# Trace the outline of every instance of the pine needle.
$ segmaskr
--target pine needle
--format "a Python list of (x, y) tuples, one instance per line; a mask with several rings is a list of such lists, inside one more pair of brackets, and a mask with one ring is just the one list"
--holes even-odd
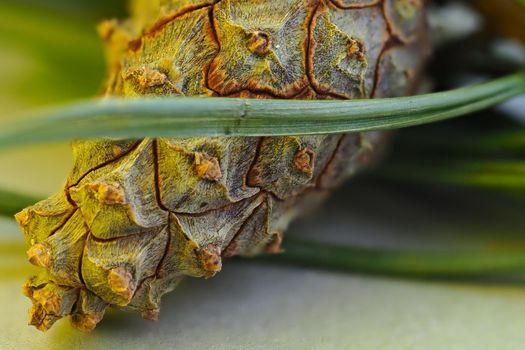
[(69, 106), (40, 111), (28, 116), (21, 116), (13, 122), (0, 124), (0, 149), (29, 144), (84, 138), (115, 138), (138, 139), (149, 137), (235, 136), (268, 136), (325, 134), (395, 129), (431, 123), (469, 114), (501, 103), (525, 92), (525, 73), (520, 73), (485, 83), (449, 91), (418, 96), (384, 99), (343, 101), (308, 100), (269, 100), (190, 97), (123, 99), (109, 99), (79, 103)]

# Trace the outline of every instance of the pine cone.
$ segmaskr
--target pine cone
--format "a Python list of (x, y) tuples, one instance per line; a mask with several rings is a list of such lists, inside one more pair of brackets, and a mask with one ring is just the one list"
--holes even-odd
[[(186, 276), (210, 278), (221, 270), (223, 257), (278, 252), (283, 233), (293, 218), (321, 201), (347, 178), (368, 164), (385, 138), (379, 133), (355, 133), (342, 135), (271, 137), (211, 137), (80, 141), (73, 144), (75, 164), (65, 186), (58, 194), (19, 213), (17, 218), (31, 247), (28, 252), (29, 262), (46, 270), (26, 283), (25, 294), (33, 300), (30, 323), (43, 331), (49, 329), (57, 319), (70, 315), (74, 326), (83, 330), (93, 330), (108, 306), (139, 311), (145, 319), (158, 319), (161, 296), (174, 289), (179, 281)], [(297, 99), (348, 99), (399, 96), (413, 93), (428, 52), (423, 0), (231, 0), (213, 1), (162, 0), (159, 8), (145, 0), (134, 3), (142, 11), (127, 22), (110, 21), (101, 25), (101, 32), (109, 47), (109, 75), (106, 94), (110, 96), (169, 96), (173, 95)]]

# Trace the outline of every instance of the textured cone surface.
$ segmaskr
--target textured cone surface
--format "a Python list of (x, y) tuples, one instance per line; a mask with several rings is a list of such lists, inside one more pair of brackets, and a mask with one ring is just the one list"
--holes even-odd
[[(64, 188), (58, 194), (19, 213), (17, 218), (30, 245), (28, 252), (29, 261), (45, 270), (25, 283), (24, 293), (34, 301), (29, 323), (45, 331), (58, 319), (69, 315), (74, 326), (82, 330), (93, 330), (109, 306), (138, 311), (147, 319), (158, 319), (162, 295), (174, 289), (184, 276), (210, 278), (222, 270), (222, 257), (278, 252), (283, 233), (293, 218), (321, 201), (347, 178), (365, 166), (376, 153), (384, 138), (379, 132), (324, 136), (241, 138), (163, 138), (138, 141), (87, 141), (73, 143), (75, 164)], [(137, 15), (125, 23), (107, 22), (100, 25), (100, 31), (108, 46), (109, 71), (107, 96), (182, 95), (230, 96), (255, 98), (344, 99), (396, 96), (412, 94), (427, 52), (423, 1), (414, 0), (338, 0), (328, 1), (306, 0), (236, 0), (206, 1), (161, 0), (156, 6), (149, 1), (135, 1)]]

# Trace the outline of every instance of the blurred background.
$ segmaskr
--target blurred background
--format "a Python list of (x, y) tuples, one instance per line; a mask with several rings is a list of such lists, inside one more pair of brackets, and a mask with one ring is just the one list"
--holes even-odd
[[(130, 349), (174, 347), (184, 349), (444, 349), (522, 349), (525, 342), (525, 279), (519, 274), (468, 280), (410, 280), (282, 266), (255, 261), (230, 261), (220, 276), (208, 281), (188, 280), (175, 292), (165, 297), (160, 323), (152, 324), (136, 316), (113, 311), (92, 334), (78, 333), (63, 320), (46, 335), (25, 324), (30, 301), (21, 295), (21, 286), (32, 270), (26, 261), (22, 236), (12, 218), (0, 219), (0, 348), (121, 348)], [(367, 247), (395, 247), (425, 249), (525, 249), (525, 104), (523, 96), (496, 109), (457, 120), (399, 131), (382, 164), (349, 183), (331, 199), (323, 209), (297, 222), (288, 234), (322, 241), (351, 244)], [(0, 119), (7, 120), (24, 111), (95, 96), (104, 77), (104, 51), (95, 26), (101, 19), (126, 16), (126, 2), (122, 0), (47, 0), (3, 0), (0, 5)], [(427, 86), (441, 90), (514, 72), (525, 67), (525, 7), (515, 0), (484, 0), (466, 1), (433, 1), (429, 20), (436, 48), (429, 70)], [(52, 193), (62, 184), (72, 162), (68, 143), (61, 143), (0, 152), (0, 188), (23, 193), (40, 198)]]

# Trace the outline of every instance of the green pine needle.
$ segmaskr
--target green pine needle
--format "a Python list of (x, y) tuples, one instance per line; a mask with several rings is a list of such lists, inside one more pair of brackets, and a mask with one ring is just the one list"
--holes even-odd
[(492, 189), (503, 191), (525, 191), (525, 162), (511, 159), (501, 159), (497, 160), (476, 161), (472, 160), (442, 162), (444, 161), (428, 162), (398, 162), (389, 164), (382, 168), (381, 175), (388, 178), (392, 178), (408, 182), (419, 182), (476, 187)]
[[(288, 237), (284, 240), (283, 247), (284, 253), (280, 255), (258, 258), (265, 261), (349, 272), (360, 272), (372, 274), (435, 278), (436, 277), (469, 277), (501, 273), (525, 271), (525, 250), (511, 248), (486, 250), (477, 248), (466, 250), (423, 251), (411, 250), (397, 250), (378, 248), (366, 248), (346, 245), (331, 245), (318, 242), (308, 242)], [(11, 192), (0, 190), (0, 214), (11, 216), (25, 207), (36, 202), (36, 198)], [(0, 255), (2, 250), (0, 245)]]
[(519, 130), (508, 130), (504, 132), (500, 132), (490, 136), (481, 142), (481, 147), (484, 149), (495, 149), (512, 152), (512, 151), (516, 151), (525, 152), (525, 129), (521, 129)]
[[(392, 129), (434, 122), (474, 112), (497, 104), (525, 92), (525, 74), (521, 73), (487, 83), (451, 91), (420, 96), (390, 99), (351, 101), (317, 101), (253, 100), (218, 98), (169, 98), (93, 101), (41, 112), (29, 116), (18, 118), (10, 124), (0, 125), (0, 149), (29, 144), (79, 138), (108, 137), (128, 138), (202, 136), (265, 136), (334, 133)], [(442, 276), (468, 276), (499, 272), (525, 270), (525, 253), (516, 251), (501, 251), (423, 252), (364, 249), (358, 247), (325, 245), (320, 243), (304, 242), (287, 239), (284, 248), (286, 253), (270, 259), (276, 261), (341, 270), (383, 274), (433, 277)], [(0, 214), (11, 215), (38, 200), (36, 198), (0, 190)], [(504, 164), (493, 170), (502, 176), (511, 176), (518, 170), (518, 175), (511, 178), (510, 185), (522, 186), (523, 164)], [(487, 170), (474, 164), (465, 164), (465, 169), (472, 173)]]
[(26, 207), (34, 204), (41, 199), (28, 195), (21, 194), (13, 192), (0, 189), (0, 215), (7, 216), (13, 216), (22, 209)]
[[(289, 237), (284, 240), (283, 246), (284, 254), (259, 258), (260, 260), (348, 272), (360, 272), (372, 274), (405, 276), (410, 277), (468, 277), (486, 275), (496, 273), (525, 271), (525, 251), (511, 249), (497, 250), (482, 250), (478, 249), (455, 251), (431, 251), (397, 250), (341, 245), (330, 245), (319, 242), (310, 242), (298, 240)], [(0, 190), (0, 214), (11, 216), (25, 207), (34, 203), (38, 200), (29, 196)], [(16, 252), (23, 251), (22, 246), (4, 247), (0, 246), (0, 255)]]
[(283, 244), (284, 253), (279, 255), (261, 258), (267, 261), (271, 261), (296, 265), (341, 271), (360, 272), (372, 274), (391, 275), (414, 277), (471, 277), (506, 272), (523, 272), (525, 268), (525, 252), (521, 250), (481, 250), (477, 249), (458, 251), (430, 251), (392, 250), (376, 248), (362, 248), (353, 246), (335, 245), (330, 245), (318, 242), (310, 242), (287, 238)]
[(274, 100), (186, 97), (128, 99), (110, 99), (86, 102), (38, 112), (34, 114), (17, 118), (13, 122), (0, 124), (0, 149), (29, 144), (83, 138), (98, 138), (107, 137), (133, 139), (152, 137), (231, 136), (266, 136), (322, 134), (395, 129), (435, 122), (475, 112), (501, 103), (525, 92), (525, 73), (520, 73), (485, 83), (449, 91), (419, 96), (384, 99), (346, 101), (302, 100)]

